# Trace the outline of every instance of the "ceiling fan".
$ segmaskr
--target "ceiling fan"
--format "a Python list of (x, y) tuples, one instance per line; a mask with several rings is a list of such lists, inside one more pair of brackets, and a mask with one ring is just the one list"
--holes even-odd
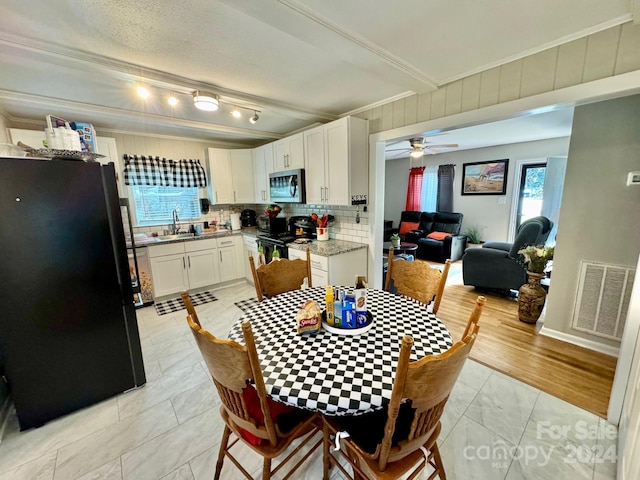
[(456, 148), (460, 145), (456, 144), (431, 144), (426, 142), (426, 138), (422, 137), (418, 137), (409, 139), (410, 148), (393, 149), (387, 150), (388, 152), (401, 151), (410, 152), (410, 158), (421, 158), (425, 154), (434, 154), (439, 153), (433, 149), (446, 148)]

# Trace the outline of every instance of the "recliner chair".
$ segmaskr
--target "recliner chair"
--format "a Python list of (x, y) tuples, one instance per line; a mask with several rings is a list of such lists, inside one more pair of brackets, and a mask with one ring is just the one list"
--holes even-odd
[(539, 216), (523, 222), (518, 229), (513, 243), (503, 242), (486, 242), (480, 247), (467, 248), (462, 259), (463, 281), (465, 285), (471, 285), (481, 288), (501, 290), (516, 290), (527, 281), (526, 268), (521, 261), (521, 255), (517, 252), (526, 245), (543, 245), (552, 229), (553, 224), (547, 217)]

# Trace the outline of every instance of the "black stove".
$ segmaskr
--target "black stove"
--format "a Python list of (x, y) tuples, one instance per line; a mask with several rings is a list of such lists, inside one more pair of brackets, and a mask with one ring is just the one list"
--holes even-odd
[(276, 234), (266, 233), (261, 233), (257, 235), (257, 239), (264, 244), (270, 244), (274, 245), (283, 246), (294, 241), (295, 237), (287, 233)]

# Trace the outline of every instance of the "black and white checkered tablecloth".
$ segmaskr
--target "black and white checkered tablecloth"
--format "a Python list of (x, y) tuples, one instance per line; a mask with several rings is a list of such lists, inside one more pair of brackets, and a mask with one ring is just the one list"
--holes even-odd
[(335, 335), (323, 330), (314, 335), (298, 335), (295, 321), (297, 310), (308, 300), (316, 300), (324, 310), (324, 287), (288, 292), (264, 301), (246, 311), (244, 316), (233, 325), (229, 338), (244, 344), (241, 321), (250, 320), (267, 390), (272, 398), (287, 404), (331, 415), (349, 415), (360, 414), (379, 409), (389, 401), (402, 338), (406, 334), (413, 336), (414, 346), (410, 360), (414, 361), (426, 355), (444, 352), (453, 345), (450, 334), (442, 322), (428, 312), (423, 304), (381, 290), (367, 289), (367, 306), (374, 319), (374, 326), (366, 333), (356, 336)]

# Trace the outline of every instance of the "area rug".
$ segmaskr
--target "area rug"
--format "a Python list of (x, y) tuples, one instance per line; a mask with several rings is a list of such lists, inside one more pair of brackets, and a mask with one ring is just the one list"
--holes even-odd
[(234, 303), (234, 305), (244, 312), (248, 309), (252, 307), (253, 305), (257, 304), (257, 299), (255, 298), (250, 298), (248, 299), (239, 301)]
[[(158, 315), (163, 315), (185, 309), (184, 305), (181, 298), (179, 297), (173, 299), (167, 300), (159, 303), (155, 303), (155, 308)], [(218, 299), (208, 291), (198, 293), (190, 294), (191, 300), (194, 306), (212, 302)]]

